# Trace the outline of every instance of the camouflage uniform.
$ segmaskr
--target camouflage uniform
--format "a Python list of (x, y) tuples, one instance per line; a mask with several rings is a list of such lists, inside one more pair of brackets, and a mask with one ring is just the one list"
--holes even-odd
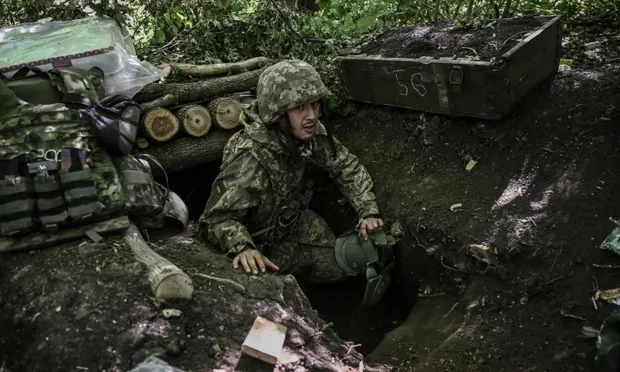
[[(213, 183), (211, 194), (199, 223), (198, 234), (232, 256), (250, 247), (260, 250), (280, 267), (280, 272), (295, 274), (309, 280), (329, 282), (344, 279), (347, 275), (337, 264), (334, 252), (336, 237), (325, 221), (307, 207), (311, 196), (311, 182), (303, 177), (303, 170), (295, 166), (286, 142), (286, 136), (271, 125), (285, 112), (301, 104), (318, 100), (328, 93), (320, 81), (299, 80), (300, 72), (318, 76), (312, 67), (301, 61), (285, 61), (270, 67), (262, 74), (258, 84), (258, 100), (241, 115), (243, 130), (232, 136), (224, 150), (221, 172)], [(300, 156), (306, 164), (313, 164), (326, 170), (339, 185), (361, 219), (378, 213), (371, 177), (359, 160), (338, 141), (332, 138), (334, 147), (330, 147), (330, 138), (324, 126), (318, 122), (315, 137), (307, 143), (297, 145)], [(282, 226), (283, 209), (296, 215), (289, 227)]]

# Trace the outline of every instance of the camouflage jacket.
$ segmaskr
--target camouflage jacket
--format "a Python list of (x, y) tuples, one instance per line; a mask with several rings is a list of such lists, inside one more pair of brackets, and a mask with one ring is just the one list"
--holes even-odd
[[(251, 234), (268, 227), (277, 211), (276, 192), (273, 188), (269, 172), (277, 171), (279, 167), (286, 167), (289, 157), (284, 137), (278, 132), (265, 126), (260, 120), (253, 104), (242, 116), (243, 130), (231, 137), (224, 151), (221, 170), (212, 187), (211, 194), (199, 222), (198, 234), (227, 253), (235, 254), (247, 247), (258, 248), (262, 242), (253, 240)], [(341, 190), (354, 208), (360, 218), (379, 213), (372, 188), (373, 182), (368, 172), (355, 155), (351, 154), (345, 146), (335, 139), (336, 153), (334, 157), (329, 144), (325, 127), (319, 123), (315, 137), (312, 141), (312, 153), (305, 161), (323, 168), (339, 185)], [(265, 169), (256, 155), (256, 146), (269, 150), (275, 159), (282, 160), (271, 169)]]

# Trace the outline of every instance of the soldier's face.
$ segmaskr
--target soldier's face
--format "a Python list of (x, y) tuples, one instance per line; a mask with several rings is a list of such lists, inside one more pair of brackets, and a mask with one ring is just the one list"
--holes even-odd
[(293, 109), (288, 112), (289, 118), (291, 125), (291, 130), (293, 137), (300, 141), (308, 141), (313, 138), (316, 128), (318, 120), (318, 111), (319, 109), (317, 101), (312, 103), (308, 103)]

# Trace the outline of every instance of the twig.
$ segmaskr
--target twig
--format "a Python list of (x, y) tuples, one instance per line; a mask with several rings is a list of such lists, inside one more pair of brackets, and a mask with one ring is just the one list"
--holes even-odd
[(453, 314), (453, 311), (457, 308), (460, 303), (460, 301), (459, 301), (455, 303), (448, 312), (449, 313), (446, 313), (443, 317), (444, 319), (451, 315), (452, 312)]
[(293, 27), (290, 22), (290, 21), (282, 11), (275, 1), (276, 0), (270, 0), (272, 4), (276, 9), (287, 25), (290, 30), (304, 43), (306, 43), (306, 41)]
[(546, 148), (542, 148), (543, 150), (550, 153), (554, 153), (555, 152), (551, 150)]
[(470, 47), (461, 47), (456, 51), (461, 50), (469, 50), (473, 52), (476, 56), (477, 58), (479, 55), (476, 50)]
[(349, 346), (348, 345), (348, 350), (344, 357), (343, 356), (342, 360), (346, 359), (354, 349), (363, 345), (360, 344), (353, 344)]
[(497, 51), (499, 51), (503, 49), (507, 43), (509, 41), (515, 38), (516, 37), (526, 33), (530, 31), (521, 31), (511, 36), (504, 41), (499, 48), (496, 48)]
[(221, 278), (200, 273), (193, 274), (201, 277), (221, 283), (231, 285), (235, 291), (244, 294), (246, 293), (246, 289), (244, 286), (237, 282), (229, 279), (223, 278)]
[(562, 309), (560, 313), (561, 313), (561, 315), (565, 317), (574, 319), (584, 321), (586, 321), (586, 319), (582, 317), (575, 315), (567, 313)]
[(557, 260), (563, 249), (563, 245), (561, 245), (561, 248), (556, 256), (553, 263), (550, 268), (549, 273), (551, 273), (557, 261)]
[(558, 277), (547, 282), (540, 284), (538, 288), (540, 289), (541, 288), (544, 286), (554, 283), (570, 275), (572, 275), (573, 272), (571, 271), (569, 274), (565, 274)]
[(620, 265), (608, 265), (592, 264), (593, 267), (601, 268), (614, 269), (620, 269)]

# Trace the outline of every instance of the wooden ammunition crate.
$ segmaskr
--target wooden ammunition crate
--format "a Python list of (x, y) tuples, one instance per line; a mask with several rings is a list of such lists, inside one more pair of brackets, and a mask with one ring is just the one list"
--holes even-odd
[[(450, 57), (386, 58), (378, 56), (355, 56), (337, 57), (336, 62), (342, 82), (350, 99), (366, 103), (393, 106), (456, 117), (473, 117), (487, 119), (499, 119), (510, 113), (519, 101), (535, 87), (558, 71), (561, 53), (562, 19), (558, 16), (552, 17), (527, 17), (539, 21), (542, 26), (534, 28), (528, 36), (506, 52), (488, 61), (463, 59)], [(520, 19), (512, 19), (513, 23)], [(498, 23), (506, 20), (499, 19)]]

